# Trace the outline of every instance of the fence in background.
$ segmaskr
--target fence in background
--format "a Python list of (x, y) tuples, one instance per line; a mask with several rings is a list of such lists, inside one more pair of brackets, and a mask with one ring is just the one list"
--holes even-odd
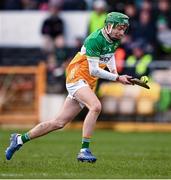
[(46, 67), (44, 63), (41, 63), (37, 66), (30, 66), (24, 67), (26, 66), (4, 67), (0, 67), (0, 123), (11, 123), (30, 124), (37, 123), (39, 119), (39, 111), (40, 97), (45, 93), (46, 85)]

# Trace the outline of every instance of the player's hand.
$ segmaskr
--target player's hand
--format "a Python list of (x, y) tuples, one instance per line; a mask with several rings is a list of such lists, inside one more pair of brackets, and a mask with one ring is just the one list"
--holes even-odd
[(125, 75), (122, 75), (118, 76), (118, 77), (117, 81), (123, 84), (128, 84), (132, 85), (133, 84), (130, 80), (132, 79), (132, 76)]

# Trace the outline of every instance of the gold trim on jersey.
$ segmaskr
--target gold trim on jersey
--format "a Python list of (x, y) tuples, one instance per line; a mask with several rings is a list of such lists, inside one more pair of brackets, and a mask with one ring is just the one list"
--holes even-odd
[[(81, 79), (85, 80), (89, 85), (92, 89), (94, 89), (96, 85), (97, 79), (99, 78), (90, 75), (89, 71), (88, 60), (87, 62), (87, 57), (86, 55), (82, 55), (79, 53), (77, 53), (75, 57), (73, 59), (68, 66), (66, 70), (66, 83), (72, 83), (76, 82)], [(99, 67), (103, 69), (107, 66), (104, 64), (99, 64)], [(91, 56), (90, 58), (93, 60), (93, 59)], [(97, 59), (96, 57), (94, 60)]]

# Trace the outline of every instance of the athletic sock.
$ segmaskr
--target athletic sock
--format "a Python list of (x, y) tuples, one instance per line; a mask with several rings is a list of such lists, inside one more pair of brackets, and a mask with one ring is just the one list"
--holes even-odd
[(21, 136), (20, 134), (17, 138), (17, 144), (21, 144), (22, 146), (23, 142), (21, 138)]
[(26, 133), (21, 135), (21, 139), (23, 143), (23, 144), (29, 141), (30, 139), (29, 135), (27, 134), (29, 133)]
[(87, 148), (89, 148), (90, 138), (84, 137), (82, 139), (82, 149)]

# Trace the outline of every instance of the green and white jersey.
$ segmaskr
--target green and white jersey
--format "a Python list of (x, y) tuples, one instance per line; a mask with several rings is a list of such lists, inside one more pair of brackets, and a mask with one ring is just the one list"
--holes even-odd
[[(115, 62), (114, 53), (118, 46), (119, 46), (120, 42), (121, 41), (117, 40), (114, 42), (109, 39), (103, 32), (103, 29), (101, 29), (96, 31), (86, 38), (84, 45), (82, 47), (80, 52), (76, 54), (76, 55), (72, 60), (68, 66), (66, 71), (67, 76), (66, 80), (67, 84), (72, 83), (74, 83), (81, 79), (85, 80), (89, 85), (92, 89), (94, 89), (98, 78), (101, 78), (114, 81), (118, 78), (117, 70), (116, 69)], [(106, 71), (105, 68), (107, 66), (110, 72)]]
[(120, 40), (111, 41), (106, 35), (105, 33), (104, 35), (103, 29), (99, 29), (91, 34), (87, 37), (82, 48), (81, 49), (81, 54), (84, 54), (88, 57), (92, 58), (98, 58), (100, 64), (107, 64), (111, 59), (114, 53), (120, 44)]

